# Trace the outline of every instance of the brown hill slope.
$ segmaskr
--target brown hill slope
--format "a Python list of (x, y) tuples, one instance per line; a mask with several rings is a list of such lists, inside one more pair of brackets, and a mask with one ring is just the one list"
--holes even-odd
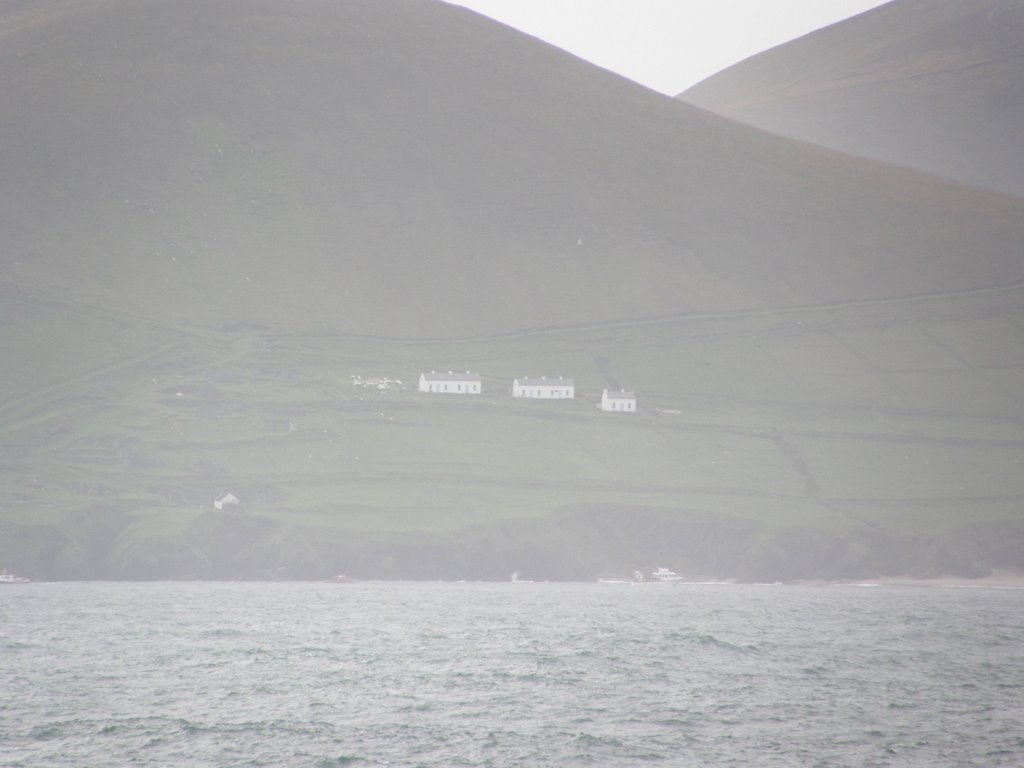
[(0, 100), (0, 212), (2, 289), (199, 328), (251, 323), (280, 330), (413, 337), (493, 334), (519, 329), (697, 312), (829, 303), (963, 290), (1024, 279), (1024, 203), (840, 156), (770, 136), (650, 92), (468, 12), (435, 2), (176, 0), (67, 3), (28, 0), (5, 5), (0, 16)]
[(1010, 194), (1024, 195), (1024, 12), (1020, 0), (898, 0), (753, 57), (711, 77), (680, 95), (685, 101), (780, 134), (867, 157), (900, 164)]

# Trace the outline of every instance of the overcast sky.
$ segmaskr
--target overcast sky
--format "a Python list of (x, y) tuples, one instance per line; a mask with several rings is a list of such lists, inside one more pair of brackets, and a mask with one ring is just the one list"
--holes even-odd
[(739, 60), (811, 31), (882, 4), (885, 0), (448, 0), (494, 18), (656, 90), (673, 95)]

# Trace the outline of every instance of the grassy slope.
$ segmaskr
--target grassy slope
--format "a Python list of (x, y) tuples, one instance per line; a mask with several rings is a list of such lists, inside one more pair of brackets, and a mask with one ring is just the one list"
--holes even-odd
[[(0, 562), (36, 577), (324, 576), (342, 570), (366, 577), (588, 577), (660, 563), (697, 575), (773, 578), (1020, 567), (1021, 344), (1022, 204), (784, 142), (661, 98), (459, 10), (424, 2), (267, 3), (185, 2), (56, 4), (29, 0), (0, 18), (0, 87), (6, 105), (0, 136), (0, 223), (7, 239), (0, 260), (1, 352), (13, 370), (0, 385)], [(479, 368), (489, 393), (471, 401), (426, 398), (412, 387), (420, 369)], [(582, 398), (563, 404), (512, 402), (502, 391), (517, 374), (573, 375)], [(599, 414), (594, 403), (605, 384), (638, 389), (644, 411), (634, 419)], [(244, 509), (217, 513), (211, 499), (228, 489), (244, 499)], [(382, 376), (404, 384), (384, 391), (352, 383)]]
[[(1024, 567), (1020, 559), (1024, 404), (1018, 391), (1024, 363), (1021, 290), (1009, 288), (945, 299), (815, 310), (726, 314), (647, 324), (627, 324), (462, 342), (386, 342), (329, 337), (277, 337), (244, 331), (187, 336), (154, 326), (149, 333), (168, 342), (147, 358), (126, 353), (126, 361), (25, 396), (0, 414), (5, 449), (0, 520), (4, 560), (39, 576), (167, 577), (324, 576), (342, 570), (365, 576), (504, 578), (515, 569), (536, 577), (593, 577), (660, 562), (695, 575), (770, 578), (986, 572), (989, 567)], [(414, 390), (418, 370), (441, 366), (480, 369), (487, 393), (467, 399), (421, 395)], [(573, 375), (581, 397), (572, 403), (519, 402), (506, 395), (509, 380), (525, 372)], [(599, 413), (595, 403), (605, 385), (636, 386), (643, 411), (635, 417)], [(243, 509), (217, 513), (210, 502), (227, 489), (244, 499)]]
[[(456, 337), (612, 320), (940, 292), (1024, 280), (1022, 202), (983, 194), (785, 142), (647, 91), (471, 13), (425, 0), (276, 3), (233, 0), (109, 0), (18, 27), (19, 12), (9, 11), (0, 64), (4, 119), (0, 124), (0, 226), (6, 235), (0, 270), (4, 288), (90, 307), (116, 306), (140, 316), (196, 328), (250, 324), (305, 333), (334, 332), (396, 337)], [(14, 8), (63, 6), (36, 0)]]
[(1024, 136), (1018, 127), (1024, 122), (1024, 55), (1020, 42), (1024, 37), (1024, 7), (1014, 0), (896, 0), (881, 7), (750, 58), (689, 89), (679, 98), (723, 115), (785, 135), (858, 155), (900, 164), (988, 188), (1024, 197)]

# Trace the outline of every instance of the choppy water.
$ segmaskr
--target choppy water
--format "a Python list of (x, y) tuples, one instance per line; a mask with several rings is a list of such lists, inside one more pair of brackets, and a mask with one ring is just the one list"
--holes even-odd
[(558, 584), (65, 584), (27, 584), (0, 590), (0, 766), (634, 766), (1024, 766), (1024, 590)]

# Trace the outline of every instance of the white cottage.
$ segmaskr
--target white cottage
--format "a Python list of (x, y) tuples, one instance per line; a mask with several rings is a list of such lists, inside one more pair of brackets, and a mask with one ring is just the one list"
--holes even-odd
[(561, 377), (554, 379), (549, 379), (545, 377), (540, 378), (518, 378), (513, 381), (512, 392), (514, 397), (541, 399), (573, 399), (575, 394), (573, 379), (565, 379)]
[(229, 506), (237, 505), (241, 502), (233, 493), (225, 493), (218, 497), (213, 504), (214, 508), (221, 510)]
[(604, 389), (602, 395), (600, 407), (602, 411), (617, 412), (636, 412), (636, 396), (634, 392), (622, 390), (612, 390)]
[(418, 388), (420, 392), (459, 394), (481, 394), (481, 378), (479, 374), (468, 372), (439, 372), (432, 371), (428, 373), (421, 373)]

